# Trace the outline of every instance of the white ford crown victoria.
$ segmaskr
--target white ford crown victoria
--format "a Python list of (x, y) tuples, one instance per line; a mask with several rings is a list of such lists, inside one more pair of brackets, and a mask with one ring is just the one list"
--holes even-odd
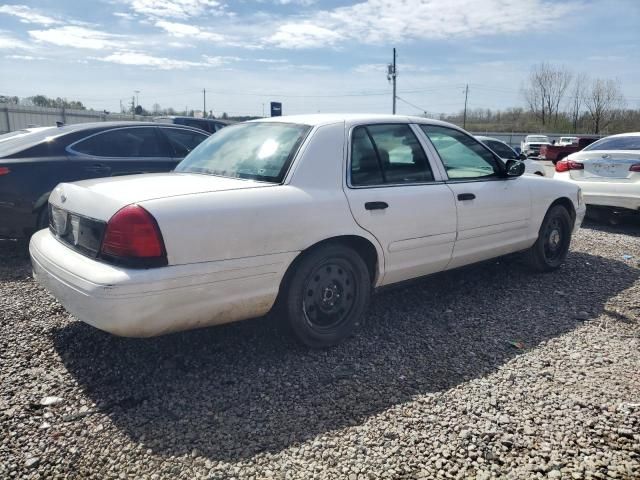
[(92, 180), (58, 186), (50, 197), (51, 228), (35, 233), (29, 245), (35, 277), (77, 318), (96, 327), (122, 336), (148, 336), (261, 316), (278, 304), (301, 340), (311, 346), (333, 345), (349, 335), (358, 325), (374, 288), (523, 250), (535, 270), (557, 269), (566, 257), (572, 232), (581, 224), (585, 209), (578, 186), (564, 182), (523, 175), (524, 165), (517, 161), (502, 162), (484, 145), (454, 125), (422, 118), (362, 115), (313, 115), (274, 118), (229, 126), (199, 145), (173, 172)]

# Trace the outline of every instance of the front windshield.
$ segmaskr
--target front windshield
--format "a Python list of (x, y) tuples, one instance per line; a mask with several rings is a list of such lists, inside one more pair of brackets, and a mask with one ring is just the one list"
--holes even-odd
[(307, 125), (269, 122), (250, 122), (227, 127), (214, 134), (193, 150), (176, 168), (176, 172), (198, 173), (279, 183), (283, 180), (290, 163), (311, 127)]
[(622, 137), (612, 137), (604, 138), (584, 148), (584, 151), (593, 150), (640, 150), (640, 136), (626, 136)]

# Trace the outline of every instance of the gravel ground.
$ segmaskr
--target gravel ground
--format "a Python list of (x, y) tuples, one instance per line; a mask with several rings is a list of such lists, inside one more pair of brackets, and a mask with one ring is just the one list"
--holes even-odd
[(312, 352), (299, 346), (269, 318), (152, 339), (122, 339), (72, 320), (54, 300), (31, 280), (29, 262), (18, 257), (12, 243), (0, 242), (0, 478), (327, 478), (364, 479), (387, 478), (640, 478), (640, 224), (610, 228), (590, 224), (575, 237), (570, 256), (561, 271), (543, 275), (530, 274), (515, 257), (443, 274), (377, 294), (368, 313), (366, 329), (338, 348)]

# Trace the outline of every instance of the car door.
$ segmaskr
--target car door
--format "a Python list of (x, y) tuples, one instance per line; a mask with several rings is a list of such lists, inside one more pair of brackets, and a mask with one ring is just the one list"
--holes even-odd
[(139, 173), (165, 172), (173, 169), (176, 163), (173, 157), (173, 151), (167, 140), (159, 132), (157, 126), (127, 126), (107, 130), (80, 140), (67, 147), (67, 151), (72, 159), (81, 162), (88, 178), (115, 176)]
[(177, 127), (165, 127), (163, 126), (158, 129), (165, 138), (171, 147), (175, 166), (195, 148), (210, 136), (203, 131), (194, 129)]
[(458, 222), (456, 239), (452, 259), (447, 268), (453, 268), (509, 253), (523, 247), (527, 241), (527, 232), (531, 216), (531, 196), (528, 186), (517, 177), (506, 177), (500, 160), (481, 143), (461, 130), (439, 125), (421, 125), (422, 130), (433, 145), (446, 172), (448, 186), (453, 193), (456, 200)]
[(443, 180), (439, 171), (435, 170), (416, 134), (415, 127), (405, 123), (360, 125), (352, 128), (349, 133), (349, 152), (345, 191), (352, 214), (357, 223), (377, 238), (384, 250), (385, 273), (381, 283), (388, 284), (443, 270), (450, 261), (456, 234), (456, 208), (452, 193)]

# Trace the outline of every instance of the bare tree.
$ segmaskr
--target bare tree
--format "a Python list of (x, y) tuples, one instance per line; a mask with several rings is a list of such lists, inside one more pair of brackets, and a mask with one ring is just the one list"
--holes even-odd
[(587, 75), (583, 73), (575, 77), (568, 104), (569, 115), (571, 119), (574, 133), (577, 132), (578, 123), (583, 107), (589, 80)]
[(161, 106), (160, 104), (156, 103), (154, 103), (152, 107), (154, 116), (155, 115), (160, 115), (162, 111)]
[(547, 125), (552, 122), (557, 123), (560, 105), (571, 82), (573, 74), (563, 66), (560, 68), (544, 62), (533, 67), (529, 76), (527, 83), (522, 90), (525, 98), (531, 111), (540, 119), (543, 126)]
[(620, 87), (619, 81), (608, 79), (595, 79), (592, 84), (584, 100), (585, 106), (591, 120), (594, 133), (597, 134), (607, 127), (615, 118), (615, 117), (625, 105), (625, 100)]

